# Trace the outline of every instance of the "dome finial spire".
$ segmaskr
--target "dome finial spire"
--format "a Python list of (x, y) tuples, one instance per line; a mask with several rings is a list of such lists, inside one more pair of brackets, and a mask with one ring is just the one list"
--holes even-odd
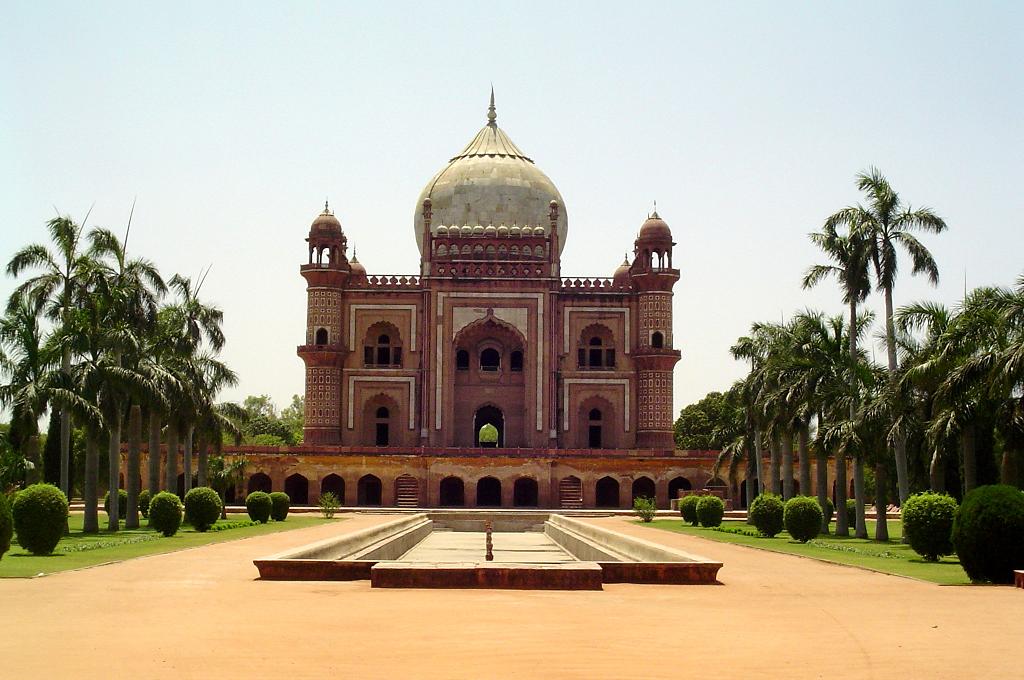
[(657, 203), (656, 198), (653, 202), (654, 209), (652, 215), (651, 213), (650, 217), (656, 219), (660, 219), (660, 218), (657, 211)]
[(326, 214), (330, 214), (329, 208), (329, 204), (327, 199), (325, 199), (324, 211), (323, 214), (328, 215)]
[(492, 127), (496, 127), (496, 115), (493, 83), (491, 86), (490, 100), (487, 117), (488, 119), (488, 125)]

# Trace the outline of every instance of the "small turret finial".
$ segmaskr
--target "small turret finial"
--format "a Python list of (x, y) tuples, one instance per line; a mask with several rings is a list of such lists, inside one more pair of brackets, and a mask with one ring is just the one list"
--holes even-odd
[(489, 107), (487, 116), (488, 120), (488, 125), (492, 127), (496, 126), (496, 115), (493, 83), (491, 87), (490, 100)]
[(327, 199), (325, 199), (324, 214), (330, 214), (329, 208), (329, 204)]
[(657, 210), (657, 203), (656, 198), (653, 202), (654, 210), (651, 216), (651, 217), (656, 219), (660, 219)]

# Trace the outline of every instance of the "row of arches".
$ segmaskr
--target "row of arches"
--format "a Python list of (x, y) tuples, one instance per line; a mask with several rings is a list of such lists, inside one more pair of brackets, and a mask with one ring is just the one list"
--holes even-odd
[(454, 258), (460, 255), (472, 255), (479, 256), (484, 255), (501, 258), (521, 259), (540, 258), (545, 257), (545, 249), (539, 245), (531, 249), (527, 244), (521, 248), (514, 245), (510, 248), (500, 244), (497, 248), (493, 245), (484, 246), (479, 244), (474, 246), (465, 244), (460, 247), (453, 244), (450, 248), (444, 244), (440, 244), (435, 251), (435, 257), (441, 258), (450, 256)]
[[(496, 477), (488, 475), (468, 484), (461, 477), (450, 475), (440, 480), (437, 493), (438, 505), (442, 507), (504, 507), (503, 482)], [(383, 501), (383, 482), (377, 475), (367, 474), (359, 478), (354, 490), (347, 488), (345, 481), (340, 475), (332, 473), (320, 480), (319, 496), (331, 491), (344, 506), (381, 506)], [(599, 508), (621, 508), (625, 499), (631, 504), (638, 497), (656, 498), (656, 482), (646, 475), (634, 479), (625, 490), (617, 477), (605, 476), (597, 480), (594, 487), (594, 505)], [(539, 506), (540, 497), (538, 480), (527, 475), (512, 480), (512, 507), (530, 508)], [(558, 507), (581, 507), (583, 500), (583, 481), (578, 477), (572, 475), (558, 480), (558, 498), (552, 501)], [(413, 507), (423, 505), (417, 478), (404, 473), (394, 481), (396, 505)], [(293, 473), (284, 479), (284, 491), (295, 505), (304, 505), (310, 502), (310, 482), (303, 474)], [(257, 472), (248, 478), (247, 493), (258, 491), (271, 492), (273, 484), (270, 476), (262, 472)], [(691, 480), (678, 475), (668, 482), (668, 498), (676, 498), (681, 491), (694, 489)], [(724, 486), (724, 482), (715, 478), (706, 484), (704, 488)], [(627, 488), (630, 496), (624, 497)]]

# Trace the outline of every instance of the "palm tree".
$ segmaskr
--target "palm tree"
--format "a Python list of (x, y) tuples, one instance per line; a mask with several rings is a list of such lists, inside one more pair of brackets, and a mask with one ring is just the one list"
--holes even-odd
[(117, 490), (119, 467), (119, 444), (122, 409), (126, 395), (154, 395), (157, 390), (156, 383), (140, 372), (123, 365), (122, 356), (139, 351), (137, 339), (131, 331), (127, 320), (117, 317), (118, 289), (110, 288), (107, 273), (101, 265), (95, 265), (89, 276), (88, 289), (61, 332), (64, 341), (70, 344), (74, 356), (79, 357), (57, 397), (59, 403), (73, 412), (85, 428), (86, 448), (84, 491), (85, 513), (83, 531), (93, 533), (98, 532), (98, 450), (104, 433), (111, 445), (110, 486), (110, 529), (117, 530)]
[[(167, 288), (152, 262), (143, 258), (129, 258), (126, 250), (131, 221), (130, 217), (124, 242), (107, 229), (95, 228), (89, 233), (90, 253), (97, 269), (93, 295), (102, 296), (108, 330), (114, 330), (110, 350), (114, 367), (124, 367), (146, 379), (135, 384), (145, 386), (148, 397), (155, 398), (158, 394), (154, 387), (156, 376), (141, 376), (139, 368), (146, 365), (142, 360), (140, 339), (155, 327), (159, 298)], [(108, 528), (117, 531), (120, 508), (117, 491), (120, 466), (120, 447), (124, 406), (132, 400), (130, 419), (140, 425), (129, 430), (135, 435), (129, 446), (129, 457), (125, 479), (128, 502), (126, 526), (138, 527), (138, 480), (141, 427), (140, 394), (119, 393), (110, 391), (111, 407), (108, 422), (108, 446), (110, 490)]]
[(976, 484), (975, 447), (976, 436), (983, 423), (991, 422), (1004, 442), (1000, 473), (1001, 478), (1008, 483), (1015, 482), (1014, 458), (1021, 445), (1024, 428), (1024, 401), (1020, 396), (1024, 381), (1024, 313), (1024, 276), (1014, 289), (979, 288), (970, 293), (959, 308), (955, 320), (944, 335), (948, 354), (963, 357), (959, 364), (949, 372), (937, 391), (937, 395), (960, 406), (956, 420), (943, 413), (945, 420), (933, 425), (933, 429), (943, 426), (948, 430), (959, 427), (964, 467), (964, 486), (967, 491)]
[[(914, 235), (915, 230), (941, 234), (946, 228), (945, 221), (928, 208), (913, 209), (909, 206), (904, 206), (898, 194), (877, 168), (870, 168), (868, 172), (857, 174), (857, 189), (867, 194), (868, 202), (866, 206), (860, 204), (842, 209), (828, 219), (826, 226), (844, 226), (865, 241), (876, 280), (876, 288), (883, 292), (885, 304), (885, 332), (890, 380), (895, 380), (898, 371), (897, 350), (894, 321), (893, 292), (898, 271), (898, 247), (902, 248), (911, 258), (913, 274), (925, 273), (934, 286), (938, 281), (938, 268), (930, 252)], [(906, 449), (906, 439), (897, 440), (894, 447), (900, 503), (904, 503), (909, 494), (909, 485)]]
[(717, 423), (717, 428), (728, 442), (720, 451), (712, 470), (712, 477), (718, 477), (721, 465), (728, 463), (728, 475), (731, 487), (736, 484), (740, 464), (745, 464), (745, 479), (747, 503), (751, 502), (756, 494), (754, 483), (756, 466), (752, 442), (754, 430), (752, 412), (754, 406), (747, 402), (744, 381), (737, 381), (724, 395), (726, 404), (731, 407), (726, 413), (727, 418), (723, 422)]
[(239, 488), (247, 462), (244, 458), (237, 458), (229, 462), (222, 455), (216, 455), (209, 462), (209, 486), (215, 490), (221, 498), (222, 506), (221, 518), (226, 520), (226, 490), (232, 486)]
[(15, 296), (10, 302), (7, 315), (0, 320), (0, 372), (6, 379), (0, 387), (0, 405), (10, 409), (12, 430), (18, 433), (23, 444), (25, 459), (30, 463), (26, 472), (26, 481), (30, 484), (40, 480), (39, 441), (38, 422), (47, 409), (53, 369), (60, 349), (51, 338), (44, 335), (39, 326), (41, 299)]
[(942, 304), (931, 302), (916, 302), (899, 309), (894, 316), (901, 352), (901, 365), (905, 366), (903, 377), (906, 389), (916, 391), (916, 400), (923, 410), (922, 417), (928, 424), (927, 444), (929, 448), (929, 484), (932, 491), (945, 492), (945, 474), (944, 461), (951, 442), (959, 434), (961, 419), (968, 412), (961, 403), (944, 402), (938, 398), (938, 391), (949, 372), (962, 361), (962, 356), (955, 356), (947, 340), (951, 324), (955, 322), (957, 316)]
[(177, 439), (184, 434), (184, 488), (187, 493), (191, 485), (191, 470), (193, 435), (197, 425), (206, 418), (214, 402), (213, 397), (221, 388), (235, 384), (238, 378), (211, 354), (203, 353), (203, 347), (209, 347), (214, 354), (222, 350), (225, 340), (222, 329), (223, 313), (218, 307), (202, 302), (198, 296), (209, 269), (194, 283), (188, 278), (176, 274), (169, 282), (177, 297), (175, 303), (167, 308), (168, 324), (175, 332), (169, 359), (177, 379), (176, 403), (181, 406), (170, 418), (168, 429), (168, 484), (176, 481)]
[[(843, 236), (836, 232), (835, 215), (828, 219), (821, 232), (809, 234), (810, 238), (833, 263), (810, 266), (804, 277), (802, 284), (805, 289), (813, 287), (826, 278), (835, 278), (839, 284), (843, 294), (843, 302), (849, 306), (849, 329), (858, 328), (857, 306), (865, 300), (870, 291), (870, 282), (868, 274), (869, 247), (863, 235), (857, 230)], [(849, 536), (845, 509), (847, 493), (845, 447), (839, 446), (836, 455), (836, 505), (837, 509), (836, 536)], [(857, 333), (851, 331), (848, 335), (850, 363), (856, 365), (858, 357)], [(854, 459), (855, 492), (860, 478), (862, 483), (862, 461)], [(852, 371), (849, 375), (851, 398), (857, 388)], [(851, 420), (853, 420), (857, 406), (856, 401), (851, 399), (849, 406)], [(858, 502), (859, 507), (863, 507), (863, 497)], [(859, 510), (858, 518), (864, 513)]]
[[(20, 250), (12, 256), (7, 266), (7, 274), (16, 277), (29, 269), (42, 270), (20, 284), (15, 291), (15, 296), (33, 296), (48, 303), (46, 311), (48, 316), (62, 324), (67, 324), (76, 304), (77, 299), (90, 266), (90, 256), (81, 248), (84, 224), (88, 219), (88, 213), (82, 225), (76, 224), (69, 216), (59, 216), (46, 223), (53, 247), (52, 251), (42, 244), (32, 244)], [(70, 499), (69, 476), (71, 427), (70, 413), (62, 409), (60, 433), (60, 487)], [(66, 377), (70, 376), (72, 357), (70, 347), (65, 347), (61, 357), (61, 370)]]

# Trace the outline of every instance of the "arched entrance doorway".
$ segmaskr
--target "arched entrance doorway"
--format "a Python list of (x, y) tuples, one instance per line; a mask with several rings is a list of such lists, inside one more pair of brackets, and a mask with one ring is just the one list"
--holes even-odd
[(366, 475), (359, 479), (357, 487), (357, 504), (361, 506), (380, 506), (382, 503), (382, 487), (381, 480), (377, 477), (373, 475)]
[(284, 487), (285, 493), (289, 496), (291, 505), (304, 505), (308, 504), (308, 481), (306, 477), (300, 474), (296, 473), (286, 478)]
[(680, 476), (674, 478), (669, 482), (668, 491), (669, 499), (677, 499), (679, 496), (679, 491), (684, 490), (692, 490), (692, 484), (687, 478)]
[(497, 479), (493, 477), (484, 477), (477, 482), (477, 494), (476, 505), (479, 507), (501, 507), (501, 482)]
[(583, 496), (582, 481), (577, 477), (572, 475), (560, 480), (559, 485), (559, 508), (578, 509), (583, 507)]
[(498, 433), (498, 437), (495, 446), (500, 447), (504, 446), (504, 417), (502, 411), (498, 408), (491, 405), (481, 407), (477, 410), (474, 416), (474, 446), (493, 446), (489, 444), (481, 444), (479, 439), (480, 433), (480, 429), (485, 425), (489, 424), (496, 428)]
[(465, 505), (464, 484), (462, 479), (454, 476), (450, 476), (441, 480), (439, 492), (439, 505), (446, 507), (462, 507)]
[(653, 501), (656, 497), (656, 489), (654, 481), (647, 477), (641, 477), (633, 481), (631, 491), (631, 502), (635, 502), (637, 498), (644, 497)]
[(596, 485), (596, 503), (597, 507), (606, 508), (615, 508), (619, 507), (619, 482), (615, 479), (611, 477), (604, 477), (599, 479)]
[(333, 473), (326, 476), (321, 482), (320, 492), (322, 496), (329, 492), (334, 494), (337, 497), (339, 504), (344, 505), (345, 501), (345, 486), (343, 478)]
[(516, 507), (538, 507), (538, 485), (535, 479), (524, 477), (516, 480), (514, 484), (514, 492), (513, 505)]
[(266, 473), (258, 472), (250, 476), (247, 487), (247, 493), (252, 493), (256, 491), (262, 491), (267, 493), (271, 493), (272, 487), (271, 478)]

